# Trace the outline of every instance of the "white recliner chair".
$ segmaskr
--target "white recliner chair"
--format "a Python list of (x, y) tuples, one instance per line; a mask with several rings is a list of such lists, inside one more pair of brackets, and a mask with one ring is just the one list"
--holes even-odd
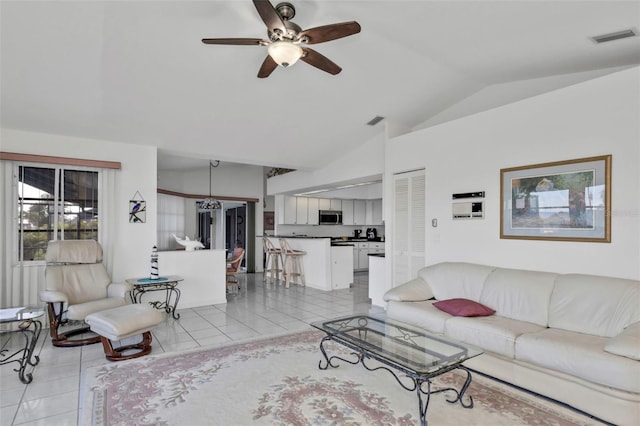
[[(73, 322), (83, 322), (86, 316), (93, 313), (125, 305), (126, 301), (125, 297), (130, 288), (128, 284), (113, 283), (102, 262), (103, 253), (100, 244), (93, 240), (63, 240), (49, 242), (45, 258), (47, 263), (45, 274), (46, 280), (46, 290), (40, 292), (40, 299), (47, 304), (52, 342), (54, 346), (79, 346), (100, 342), (100, 336), (92, 333), (87, 337), (77, 336), (89, 332), (89, 328), (85, 323), (80, 327), (72, 327)], [(60, 330), (64, 326), (69, 326), (69, 330)]]

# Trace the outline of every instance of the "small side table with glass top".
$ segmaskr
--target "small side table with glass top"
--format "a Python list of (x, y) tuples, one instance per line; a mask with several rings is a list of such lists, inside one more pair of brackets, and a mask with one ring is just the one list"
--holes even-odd
[[(38, 318), (43, 317), (45, 310), (41, 307), (19, 307), (17, 308), (0, 309), (0, 340), (1, 344), (0, 355), (0, 365), (12, 363), (18, 363), (19, 367), (15, 369), (21, 382), (27, 384), (31, 382), (33, 378), (32, 373), (25, 374), (26, 365), (36, 366), (39, 362), (39, 357), (34, 353), (40, 333), (42, 329), (42, 324)], [(20, 336), (24, 339), (24, 345), (16, 344), (14, 338)]]

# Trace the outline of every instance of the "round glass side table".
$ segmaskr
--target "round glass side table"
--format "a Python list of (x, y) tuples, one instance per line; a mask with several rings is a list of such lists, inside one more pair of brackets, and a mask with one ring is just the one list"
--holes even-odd
[[(33, 380), (32, 373), (25, 374), (26, 365), (36, 366), (39, 362), (39, 357), (33, 354), (42, 328), (41, 318), (45, 312), (42, 307), (19, 307), (15, 308), (0, 309), (0, 337), (2, 344), (2, 348), (0, 351), (0, 365), (11, 363), (18, 363), (20, 367), (14, 369), (22, 383), (28, 384)], [(24, 339), (24, 345), (19, 341), (16, 343), (13, 339), (19, 336)]]

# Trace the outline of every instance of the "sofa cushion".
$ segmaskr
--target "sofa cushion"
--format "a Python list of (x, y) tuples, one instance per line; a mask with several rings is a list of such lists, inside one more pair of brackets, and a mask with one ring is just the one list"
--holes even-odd
[(640, 360), (640, 322), (637, 322), (625, 328), (621, 333), (610, 339), (604, 347), (604, 350), (610, 353), (617, 355), (624, 356), (631, 359)]
[(546, 272), (497, 268), (486, 278), (479, 300), (482, 304), (495, 308), (497, 315), (522, 321), (526, 321), (546, 327), (548, 323), (548, 307), (557, 274)]
[(414, 325), (425, 329), (434, 333), (444, 334), (445, 321), (452, 316), (432, 306), (433, 301), (404, 302), (388, 301), (386, 314), (388, 318)]
[(613, 337), (619, 334), (627, 325), (640, 321), (640, 281), (608, 277), (575, 274), (558, 275), (551, 298), (549, 316), (549, 327), (606, 337)]
[(467, 299), (459, 298), (454, 299), (451, 299), (434, 302), (432, 305), (441, 310), (454, 316), (472, 317), (479, 316), (486, 316), (494, 314), (496, 311), (477, 302)]
[(625, 357), (612, 354), (602, 350), (610, 339), (603, 337), (555, 329), (548, 329), (535, 333), (521, 335), (516, 342), (516, 359), (579, 377), (592, 382), (611, 387), (636, 393), (640, 392), (640, 362)]
[(530, 333), (540, 331), (543, 327), (527, 322), (518, 321), (502, 317), (495, 315), (483, 317), (450, 317), (446, 322), (444, 327), (446, 336), (477, 346), (485, 350), (493, 352), (513, 359), (515, 355), (515, 344), (517, 337), (525, 333)]
[(479, 301), (480, 295), (484, 281), (491, 271), (495, 269), (494, 267), (469, 263), (455, 262), (446, 262), (433, 265), (423, 268), (418, 271), (418, 276), (427, 282), (433, 292), (436, 299), (441, 300), (456, 298), (464, 298), (476, 301)]
[(421, 278), (416, 278), (412, 280), (391, 289), (384, 294), (384, 300), (387, 301), (422, 301), (430, 299), (434, 297), (429, 285)]

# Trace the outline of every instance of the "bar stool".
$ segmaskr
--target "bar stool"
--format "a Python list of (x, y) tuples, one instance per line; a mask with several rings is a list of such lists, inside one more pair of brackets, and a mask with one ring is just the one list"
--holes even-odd
[(280, 248), (284, 257), (284, 273), (285, 287), (288, 288), (292, 277), (296, 276), (300, 277), (299, 285), (305, 286), (305, 280), (301, 257), (307, 253), (305, 251), (293, 250), (285, 239), (280, 239)]
[(280, 279), (280, 273), (283, 272), (283, 268), (284, 264), (282, 254), (282, 250), (274, 246), (274, 245), (267, 237), (263, 237), (263, 250), (266, 256), (265, 263), (265, 267), (263, 277), (263, 281), (267, 281), (266, 280), (268, 272), (270, 274), (271, 278)]

